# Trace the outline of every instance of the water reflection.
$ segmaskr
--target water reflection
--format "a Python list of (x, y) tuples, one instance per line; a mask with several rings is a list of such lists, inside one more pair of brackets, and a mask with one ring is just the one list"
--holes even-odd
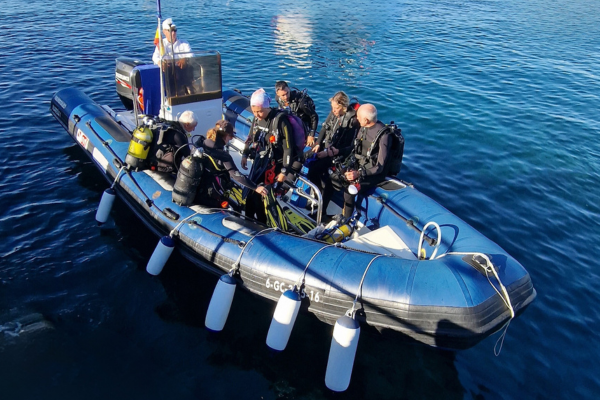
[(275, 55), (286, 57), (283, 61), (285, 66), (294, 67), (301, 69), (308, 69), (312, 68), (312, 62), (309, 57), (310, 48), (313, 44), (313, 31), (312, 24), (306, 16), (299, 14), (292, 14), (288, 15), (280, 15), (273, 18), (272, 23), (275, 28)]

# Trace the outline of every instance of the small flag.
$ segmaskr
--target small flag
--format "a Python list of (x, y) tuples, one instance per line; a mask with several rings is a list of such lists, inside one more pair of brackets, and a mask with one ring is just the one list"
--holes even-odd
[(160, 30), (160, 26), (157, 28), (154, 40), (154, 44), (159, 47), (160, 55), (163, 56), (164, 56), (165, 52), (162, 39), (161, 36)]

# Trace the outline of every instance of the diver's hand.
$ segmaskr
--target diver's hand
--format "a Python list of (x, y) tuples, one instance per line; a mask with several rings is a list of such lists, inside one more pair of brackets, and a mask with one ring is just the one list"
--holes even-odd
[(255, 191), (259, 194), (264, 197), (266, 197), (268, 193), (267, 189), (263, 186), (258, 186)]
[(281, 183), (284, 182), (286, 175), (282, 173), (278, 174), (276, 178), (277, 182)]
[(247, 165), (248, 157), (244, 155), (243, 157), (242, 155), (241, 163), (241, 167), (245, 170), (249, 169), (248, 168)]
[(319, 145), (315, 145), (313, 148), (312, 147), (313, 153), (317, 153), (320, 147)]
[(359, 172), (354, 170), (350, 170), (350, 171), (345, 172), (345, 176), (348, 181), (353, 181), (359, 178), (360, 177), (360, 173)]
[(308, 146), (312, 146), (313, 145), (315, 141), (314, 136), (308, 136), (307, 139), (307, 144)]

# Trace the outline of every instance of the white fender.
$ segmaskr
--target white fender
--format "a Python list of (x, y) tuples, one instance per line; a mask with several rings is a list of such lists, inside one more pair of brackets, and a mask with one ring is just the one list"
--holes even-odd
[(205, 325), (209, 330), (217, 332), (222, 330), (226, 322), (230, 310), (236, 287), (236, 282), (234, 278), (227, 274), (221, 276), (216, 286), (211, 299), (205, 320)]
[(175, 243), (172, 237), (167, 236), (162, 237), (154, 251), (147, 265), (146, 269), (148, 273), (155, 276), (161, 273), (161, 272), (173, 251)]
[(104, 192), (101, 198), (97, 212), (95, 218), (100, 225), (105, 223), (107, 220), (113, 205), (116, 195), (116, 191), (112, 188), (107, 188)]
[(298, 292), (291, 290), (286, 290), (280, 297), (276, 307), (268, 333), (266, 341), (267, 345), (272, 349), (280, 351), (284, 350), (287, 344), (301, 305), (301, 298)]
[(345, 315), (337, 320), (334, 328), (332, 341), (326, 370), (325, 383), (328, 388), (333, 391), (340, 392), (345, 391), (349, 386), (358, 342), (360, 333), (360, 327), (357, 321)]

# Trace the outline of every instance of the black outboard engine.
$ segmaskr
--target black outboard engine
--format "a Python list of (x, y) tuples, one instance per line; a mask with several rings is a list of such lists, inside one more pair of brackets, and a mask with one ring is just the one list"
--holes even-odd
[(190, 156), (184, 159), (181, 163), (173, 189), (172, 196), (172, 201), (182, 206), (187, 206), (192, 205), (198, 187), (201, 181), (203, 170), (203, 165), (202, 161), (203, 157), (203, 149), (199, 148)]
[(128, 57), (119, 57), (116, 59), (115, 74), (116, 90), (123, 104), (127, 110), (133, 110), (134, 93), (132, 91), (132, 87), (140, 87), (141, 85), (139, 74), (132, 74), (133, 69), (137, 66), (147, 64), (146, 62)]

